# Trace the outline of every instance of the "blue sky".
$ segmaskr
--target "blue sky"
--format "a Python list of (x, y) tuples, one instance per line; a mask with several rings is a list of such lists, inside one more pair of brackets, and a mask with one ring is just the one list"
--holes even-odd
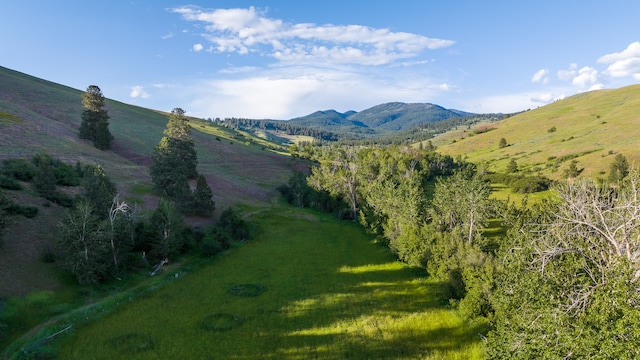
[(317, 110), (358, 111), (386, 102), (427, 102), (470, 112), (513, 112), (536, 107), (585, 91), (640, 83), (640, 1), (631, 0), (450, 1), (406, 0), (324, 1), (196, 1), (189, 3), (162, 0), (92, 1), (4, 0), (0, 6), (0, 65), (82, 90), (97, 84), (108, 98), (159, 110), (181, 107), (190, 115), (204, 118), (229, 117), (288, 119), (309, 114)]

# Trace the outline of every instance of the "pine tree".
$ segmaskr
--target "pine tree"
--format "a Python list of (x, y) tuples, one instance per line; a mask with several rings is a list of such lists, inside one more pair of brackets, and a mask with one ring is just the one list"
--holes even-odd
[(213, 194), (211, 189), (207, 183), (205, 177), (201, 174), (200, 174), (197, 181), (196, 188), (193, 195), (194, 201), (195, 214), (208, 217), (212, 216), (215, 210), (215, 203), (212, 198)]
[(82, 121), (79, 130), (79, 138), (84, 139), (91, 140), (96, 148), (103, 150), (109, 150), (113, 137), (108, 128), (109, 122), (109, 116), (105, 108), (105, 98), (98, 86), (90, 85), (82, 96), (82, 102), (85, 110), (81, 114)]
[(611, 165), (609, 175), (609, 182), (616, 183), (624, 179), (629, 173), (629, 165), (627, 159), (622, 154), (618, 154), (614, 159), (614, 161)]
[(155, 185), (156, 189), (159, 193), (165, 193), (174, 200), (176, 200), (174, 193), (183, 193), (179, 191), (182, 186), (179, 182), (180, 177), (185, 177), (185, 179), (194, 179), (198, 176), (197, 169), (197, 154), (195, 149), (195, 145), (191, 137), (190, 127), (182, 109), (176, 108), (171, 113), (167, 127), (164, 132), (165, 135), (156, 146), (152, 155), (153, 163), (150, 169), (150, 174)]

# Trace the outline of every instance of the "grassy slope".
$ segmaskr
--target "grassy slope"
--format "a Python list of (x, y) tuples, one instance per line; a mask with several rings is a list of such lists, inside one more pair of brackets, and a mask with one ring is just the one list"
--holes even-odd
[[(276, 207), (253, 215), (255, 222), (259, 224), (258, 235), (248, 243), (218, 258), (191, 274), (181, 274), (178, 279), (143, 298), (123, 306), (115, 313), (76, 330), (63, 341), (59, 357), (67, 359), (159, 358), (290, 359), (366, 359), (465, 359), (482, 358), (482, 343), (477, 333), (484, 330), (482, 324), (465, 324), (443, 305), (448, 303), (439, 284), (419, 276), (395, 260), (386, 248), (372, 243), (372, 239), (356, 224), (336, 221), (328, 216), (301, 209)], [(256, 297), (239, 297), (228, 291), (233, 285), (258, 284), (267, 290)], [(203, 323), (210, 325), (231, 326), (226, 332), (203, 329)]]
[[(551, 178), (559, 179), (571, 160), (567, 159), (561, 162), (557, 159), (575, 156), (583, 176), (598, 177), (605, 177), (615, 154), (621, 153), (631, 162), (639, 163), (640, 154), (637, 150), (640, 140), (640, 84), (613, 90), (603, 90), (584, 93), (520, 114), (496, 123), (487, 125), (496, 129), (479, 135), (469, 136), (473, 129), (452, 131), (433, 140), (441, 153), (456, 156), (460, 155), (475, 163), (489, 163), (489, 170), (504, 171), (510, 159), (515, 159), (521, 169), (541, 173)], [(505, 138), (510, 146), (500, 149), (498, 145), (501, 138)], [(553, 127), (557, 128), (555, 132), (547, 131)]]
[[(72, 165), (77, 161), (102, 165), (110, 177), (116, 182), (119, 191), (127, 200), (137, 202), (144, 208), (153, 208), (158, 200), (151, 192), (152, 182), (147, 172), (154, 146), (161, 138), (168, 119), (167, 114), (110, 100), (106, 102), (110, 117), (110, 129), (115, 138), (112, 151), (99, 151), (92, 144), (76, 138), (82, 112), (81, 91), (53, 83), (0, 67), (0, 159), (19, 157), (27, 158), (39, 152), (46, 152)], [(214, 199), (219, 210), (238, 203), (260, 206), (268, 205), (276, 192), (275, 188), (287, 180), (290, 169), (290, 157), (264, 149), (267, 143), (260, 143), (261, 139), (256, 139), (247, 146), (248, 138), (237, 139), (238, 133), (204, 122), (194, 120), (192, 126), (200, 163), (198, 170), (205, 175), (214, 193)], [(50, 208), (42, 207), (43, 200), (27, 193), (8, 192), (10, 196), (40, 208), (40, 215), (33, 219), (20, 219), (19, 223), (8, 230), (4, 249), (0, 253), (0, 298), (12, 295), (24, 295), (32, 290), (55, 288), (59, 285), (51, 274), (51, 265), (43, 265), (38, 259), (44, 247), (51, 243), (55, 234), (55, 227), (65, 210), (54, 205)], [(190, 219), (199, 223), (210, 221), (205, 219)]]

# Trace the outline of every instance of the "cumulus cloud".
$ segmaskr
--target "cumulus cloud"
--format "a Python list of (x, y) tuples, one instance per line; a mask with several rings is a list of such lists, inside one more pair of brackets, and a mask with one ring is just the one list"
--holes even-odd
[(550, 93), (540, 93), (542, 94), (537, 94), (532, 97), (531, 100), (532, 102), (537, 103), (543, 104), (547, 104), (555, 100), (554, 94)]
[[(345, 67), (336, 67), (306, 66), (276, 66), (265, 69), (253, 68), (232, 68), (231, 72), (221, 71), (221, 77), (208, 79), (198, 79), (197, 83), (186, 85), (180, 93), (188, 102), (183, 102), (194, 116), (205, 117), (233, 117), (287, 119), (307, 115), (318, 110), (334, 109), (342, 112), (350, 110), (360, 111), (372, 106), (392, 101), (415, 102), (437, 102), (437, 96), (447, 91), (456, 91), (455, 86), (441, 82), (436, 82), (411, 70), (392, 74), (374, 69), (370, 71)], [(235, 70), (247, 70), (238, 76)]]
[(533, 76), (531, 80), (531, 82), (537, 83), (541, 82), (544, 84), (548, 83), (549, 80), (547, 76), (549, 72), (548, 69), (539, 69)]
[(631, 77), (636, 80), (640, 80), (640, 42), (633, 42), (624, 50), (620, 52), (604, 55), (598, 59), (598, 63), (605, 64), (609, 64), (607, 68), (604, 72), (607, 75), (618, 78), (627, 77)]
[(192, 48), (194, 50), (192, 51), (198, 52), (202, 51), (204, 47), (202, 44), (198, 43), (199, 44), (194, 44)]
[(575, 75), (572, 80), (572, 84), (581, 88), (584, 88), (596, 84), (598, 81), (598, 71), (591, 67), (586, 66), (578, 70), (576, 77)]
[(560, 80), (565, 80), (565, 81), (573, 79), (576, 76), (577, 72), (578, 65), (575, 63), (571, 63), (568, 70), (559, 70), (557, 74), (557, 75)]
[(201, 35), (213, 44), (213, 51), (224, 53), (236, 53), (241, 54), (256, 53), (269, 56), (283, 62), (319, 62), (341, 64), (383, 65), (392, 63), (397, 60), (415, 57), (424, 51), (450, 47), (455, 41), (428, 37), (404, 32), (394, 32), (387, 29), (379, 29), (358, 25), (319, 25), (311, 23), (288, 23), (281, 20), (266, 17), (264, 13), (253, 7), (247, 8), (205, 10), (195, 7), (172, 8), (171, 11), (181, 15), (185, 20), (204, 23), (206, 32)]
[(138, 86), (135, 86), (131, 87), (131, 91), (129, 95), (132, 98), (141, 98), (145, 99), (150, 97), (150, 95), (146, 92), (142, 86), (136, 85)]

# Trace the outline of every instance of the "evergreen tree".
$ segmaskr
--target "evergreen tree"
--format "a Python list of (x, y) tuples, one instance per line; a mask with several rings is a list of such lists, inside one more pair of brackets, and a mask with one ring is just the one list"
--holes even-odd
[(113, 137), (108, 128), (109, 122), (109, 116), (105, 108), (105, 98), (98, 86), (90, 85), (82, 96), (82, 102), (85, 109), (81, 115), (82, 121), (79, 130), (79, 138), (84, 139), (91, 140), (96, 148), (103, 150), (109, 150)]
[(195, 214), (208, 217), (212, 216), (215, 210), (215, 203), (212, 198), (213, 198), (213, 194), (211, 189), (207, 183), (205, 177), (201, 174), (200, 174), (197, 181), (196, 188), (193, 195), (194, 199), (194, 203)]
[(621, 154), (617, 154), (614, 160), (610, 167), (609, 178), (609, 182), (616, 183), (624, 179), (629, 173), (629, 165), (627, 159)]
[(116, 193), (116, 188), (114, 184), (105, 173), (102, 167), (100, 165), (96, 166), (88, 166), (83, 177), (83, 190), (82, 194), (90, 203), (99, 218), (104, 219), (107, 217), (110, 208), (114, 197)]
[(190, 127), (182, 109), (176, 108), (171, 113), (167, 127), (164, 132), (165, 135), (156, 146), (152, 155), (153, 163), (150, 169), (150, 174), (157, 190), (161, 193), (166, 193), (173, 199), (174, 187), (179, 186), (178, 181), (181, 176), (187, 179), (194, 179), (198, 176), (197, 169), (197, 154), (195, 149), (195, 145), (191, 137)]
[(572, 160), (567, 169), (564, 170), (564, 177), (570, 179), (576, 178), (580, 173), (581, 171), (582, 170), (578, 169), (577, 164), (578, 163), (576, 160)]
[(507, 167), (507, 172), (510, 173), (514, 173), (518, 171), (518, 166), (517, 162), (513, 159), (511, 159)]

